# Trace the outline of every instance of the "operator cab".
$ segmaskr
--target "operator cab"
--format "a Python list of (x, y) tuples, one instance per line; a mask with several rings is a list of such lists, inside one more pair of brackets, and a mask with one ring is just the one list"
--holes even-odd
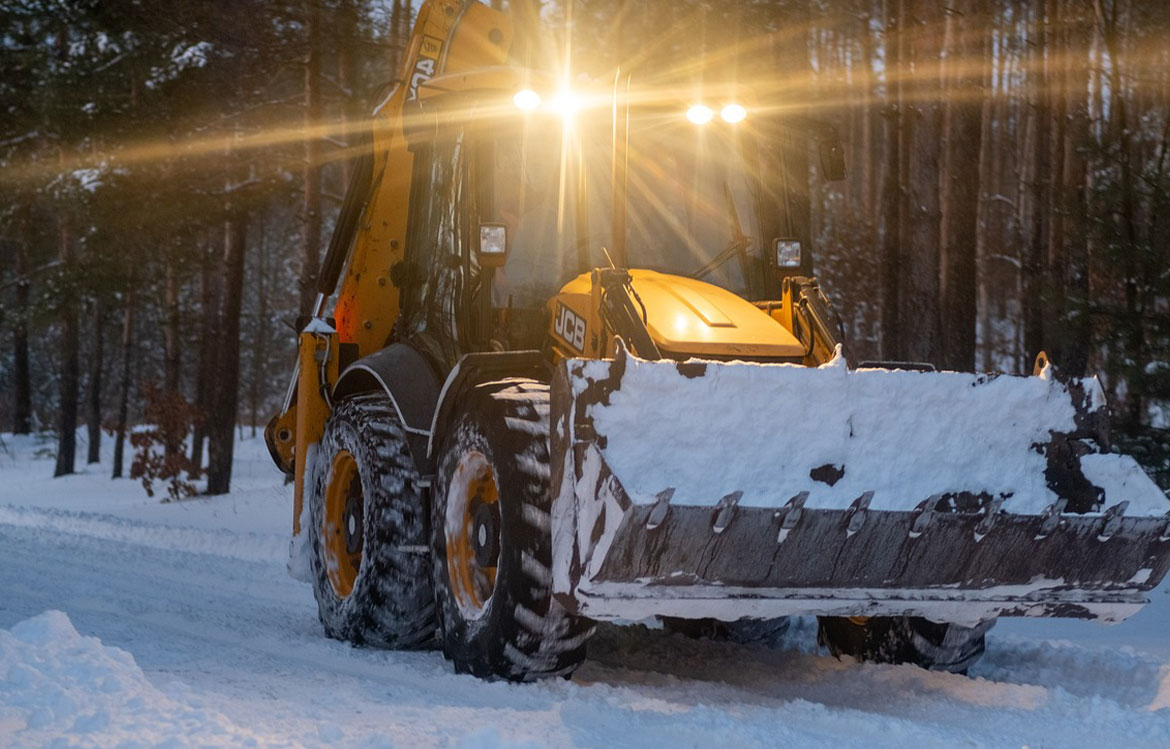
[[(516, 93), (496, 89), (452, 91), (448, 82), (436, 78), (421, 94), (416, 126), (407, 133), (414, 159), (404, 270), (413, 282), (399, 284), (403, 293), (399, 337), (412, 340), (449, 367), (467, 351), (541, 348), (549, 328), (548, 303), (569, 281), (596, 268), (616, 267), (646, 270), (710, 283), (749, 301), (778, 300), (784, 275), (811, 275), (807, 218), (807, 179), (797, 178), (807, 166), (807, 135), (782, 125), (760, 107), (728, 104), (717, 110), (676, 101), (655, 101), (626, 93), (620, 113), (613, 94), (549, 96), (527, 87)], [(503, 260), (490, 256), (503, 249)]]

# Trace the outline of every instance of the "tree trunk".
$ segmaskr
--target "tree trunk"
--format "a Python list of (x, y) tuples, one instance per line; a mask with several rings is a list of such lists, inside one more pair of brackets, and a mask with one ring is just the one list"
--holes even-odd
[[(336, 13), (337, 23), (337, 36), (334, 47), (337, 55), (337, 78), (342, 97), (340, 112), (343, 128), (343, 140), (348, 147), (358, 140), (356, 131), (362, 124), (358, 98), (354, 89), (359, 82), (359, 77), (356, 72), (353, 51), (359, 43), (356, 14), (352, 0), (339, 0)], [(342, 193), (349, 184), (353, 159), (346, 158), (341, 160), (339, 185)]]
[(895, 360), (902, 358), (903, 348), (898, 316), (901, 303), (902, 256), (903, 252), (902, 234), (903, 136), (903, 120), (905, 40), (902, 31), (905, 0), (887, 0), (886, 12), (887, 88), (886, 124), (886, 158), (885, 179), (881, 196), (883, 232), (881, 255), (881, 354), (884, 359)]
[(13, 372), (14, 384), (13, 433), (18, 434), (28, 434), (31, 430), (31, 387), (29, 353), (29, 343), (27, 323), (30, 303), (30, 282), (26, 275), (28, 271), (24, 245), (17, 248), (16, 257), (18, 279), (16, 286), (16, 311), (13, 329)]
[(240, 320), (244, 264), (246, 245), (246, 215), (238, 210), (230, 210), (225, 225), (224, 272), (225, 276), (219, 347), (214, 380), (215, 386), (214, 405), (209, 420), (209, 458), (207, 494), (214, 495), (227, 493), (230, 489), (234, 443), (234, 427), (237, 419), (240, 355)]
[(995, 264), (992, 259), (991, 245), (988, 240), (992, 223), (992, 176), (994, 169), (996, 143), (993, 139), (992, 123), (997, 92), (994, 86), (994, 71), (996, 27), (989, 18), (989, 30), (984, 39), (982, 74), (983, 78), (984, 98), (981, 109), (980, 155), (978, 169), (979, 190), (978, 227), (976, 234), (976, 251), (978, 262), (978, 277), (977, 282), (980, 347), (980, 370), (989, 371), (996, 367), (996, 344), (992, 321), (991, 291), (993, 287)]
[(404, 56), (408, 38), (409, 19), (407, 17), (409, 6), (401, 0), (393, 0), (390, 18), (391, 77), (398, 76)]
[(168, 396), (181, 394), (181, 350), (179, 296), (179, 280), (175, 260), (168, 255), (165, 261), (165, 284), (163, 333), (164, 337), (164, 389)]
[(942, 315), (943, 366), (960, 371), (972, 371), (975, 366), (976, 320), (976, 244), (980, 187), (977, 169), (973, 179), (969, 166), (981, 162), (983, 97), (983, 68), (978, 62), (984, 50), (983, 33), (987, 21), (982, 0), (960, 0), (947, 18), (949, 49), (946, 57), (948, 85), (944, 119), (945, 147), (941, 172), (942, 208), (941, 218), (940, 303)]
[(1087, 97), (1088, 79), (1088, 66), (1073, 60), (1069, 67), (1070, 89), (1064, 147), (1064, 176), (1065, 220), (1069, 229), (1065, 235), (1065, 255), (1066, 325), (1067, 335), (1061, 361), (1066, 372), (1074, 376), (1083, 376), (1087, 370), (1091, 331), (1089, 314), (1090, 298), (1090, 256), (1088, 240), (1091, 228), (1088, 216), (1089, 172), (1084, 149), (1090, 138), (1090, 128)]
[(1022, 286), (1023, 344), (1022, 359), (1019, 364), (1021, 373), (1030, 373), (1033, 359), (1043, 347), (1044, 319), (1043, 279), (1049, 232), (1048, 193), (1051, 180), (1049, 119), (1045, 91), (1048, 81), (1047, 67), (1042, 54), (1034, 51), (1046, 47), (1045, 26), (1048, 14), (1048, 2), (1041, 0), (1037, 6), (1035, 23), (1032, 30), (1029, 57), (1029, 79), (1035, 81), (1028, 115), (1029, 143), (1024, 155), (1030, 162), (1025, 186), (1031, 209), (1028, 227), (1028, 238), (1021, 268)]
[(1067, 67), (1069, 50), (1065, 22), (1067, 7), (1067, 0), (1050, 0), (1050, 10), (1048, 49), (1050, 58), (1048, 80), (1050, 93), (1048, 114), (1050, 121), (1050, 167), (1048, 197), (1049, 229), (1045, 273), (1045, 293), (1044, 346), (1051, 360), (1063, 369), (1065, 345), (1067, 337), (1067, 316), (1064, 251), (1066, 226), (1065, 217), (1064, 183), (1067, 100)]
[[(163, 325), (164, 351), (164, 397), (168, 400), (181, 398), (181, 351), (178, 271), (175, 260), (168, 254), (164, 262), (164, 302)], [(168, 435), (164, 450), (166, 459), (170, 460), (173, 456), (182, 452), (185, 436), (173, 435)]]
[(905, 18), (913, 105), (904, 109), (903, 135), (907, 152), (903, 155), (904, 177), (902, 224), (906, 248), (903, 260), (903, 290), (898, 319), (905, 356), (910, 360), (939, 363), (940, 353), (939, 272), (940, 205), (939, 198), (939, 164), (942, 114), (939, 93), (942, 18), (937, 5), (931, 0), (906, 1), (910, 9)]
[(202, 471), (204, 447), (206, 439), (208, 420), (213, 410), (213, 380), (219, 339), (218, 328), (220, 301), (221, 296), (219, 281), (223, 275), (213, 271), (216, 261), (215, 243), (208, 243), (201, 250), (200, 305), (202, 312), (196, 378), (195, 410), (196, 414), (192, 443), (191, 462), (193, 473), (190, 477), (194, 480)]
[(1050, 238), (1049, 265), (1053, 317), (1049, 342), (1051, 358), (1068, 374), (1082, 375), (1087, 365), (1090, 332), (1088, 322), (1088, 236), (1090, 229), (1087, 218), (1087, 166), (1083, 150), (1089, 139), (1088, 89), (1089, 84), (1088, 27), (1080, 12), (1067, 0), (1061, 0), (1058, 18), (1060, 41), (1054, 48), (1060, 72), (1056, 88), (1059, 98), (1060, 128), (1054, 132), (1053, 153), (1053, 230)]
[(858, 77), (858, 81), (862, 88), (860, 152), (859, 165), (859, 175), (862, 212), (867, 224), (871, 227), (870, 236), (871, 242), (876, 246), (876, 233), (871, 230), (878, 225), (876, 214), (879, 166), (876, 161), (875, 134), (880, 128), (879, 108), (875, 105), (876, 95), (872, 66), (874, 58), (874, 41), (870, 16), (866, 14), (862, 16), (861, 43), (861, 57)]
[(102, 431), (102, 396), (104, 348), (103, 326), (104, 318), (104, 303), (99, 299), (94, 302), (92, 317), (92, 345), (90, 353), (86, 416), (88, 439), (87, 464), (95, 464), (100, 462), (100, 450)]
[[(61, 365), (59, 379), (58, 447), (54, 477), (74, 473), (80, 380), (79, 343), (78, 319), (75, 299), (71, 293), (62, 296), (59, 309), (62, 332), (60, 344)], [(59, 221), (59, 258), (63, 271), (68, 274), (73, 271), (73, 241), (67, 221), (62, 217)]]
[(258, 251), (256, 281), (257, 316), (251, 363), (251, 373), (249, 387), (250, 417), (252, 437), (256, 437), (260, 405), (260, 394), (263, 384), (267, 378), (268, 356), (268, 286), (267, 282), (268, 270), (268, 251), (265, 225), (261, 222), (258, 240)]
[(308, 57), (305, 70), (304, 91), (304, 122), (305, 126), (302, 221), (302, 260), (300, 276), (300, 314), (310, 314), (316, 297), (316, 279), (320, 264), (321, 230), (321, 160), (320, 156), (321, 140), (315, 129), (322, 124), (320, 96), (320, 0), (308, 0)]
[(1119, 10), (1116, 3), (1106, 11), (1100, 0), (1096, 0), (1095, 7), (1104, 42), (1110, 56), (1109, 83), (1111, 137), (1116, 139), (1120, 186), (1120, 199), (1116, 209), (1117, 232), (1124, 245), (1124, 289), (1125, 311), (1122, 339), (1125, 359), (1132, 363), (1127, 369), (1127, 396), (1124, 411), (1125, 426), (1129, 431), (1141, 427), (1145, 410), (1141, 384), (1146, 358), (1143, 294), (1138, 282), (1149, 275), (1139, 245), (1137, 225), (1137, 201), (1133, 160), (1133, 134), (1130, 127), (1124, 68), (1126, 63), (1120, 47)]
[(123, 323), (121, 342), (121, 357), (118, 410), (116, 420), (112, 478), (121, 478), (123, 474), (124, 446), (128, 423), (128, 408), (131, 386), (131, 369), (134, 338), (136, 295), (136, 280), (135, 275), (132, 271), (124, 300)]

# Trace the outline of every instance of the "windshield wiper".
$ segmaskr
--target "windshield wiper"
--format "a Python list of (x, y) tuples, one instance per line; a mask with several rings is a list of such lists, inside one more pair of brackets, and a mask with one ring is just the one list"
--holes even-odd
[(738, 256), (741, 266), (741, 270), (746, 281), (748, 274), (748, 265), (746, 251), (752, 244), (752, 238), (743, 233), (742, 226), (728, 182), (724, 179), (723, 186), (728, 208), (733, 240), (711, 260), (689, 275), (691, 278), (700, 279), (721, 266), (733, 257)]

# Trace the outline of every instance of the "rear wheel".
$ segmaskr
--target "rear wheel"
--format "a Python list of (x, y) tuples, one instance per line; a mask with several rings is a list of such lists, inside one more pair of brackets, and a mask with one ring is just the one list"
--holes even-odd
[(445, 438), (432, 504), (433, 572), (444, 650), (458, 671), (482, 677), (524, 681), (571, 673), (584, 657), (584, 643), (591, 631), (588, 621), (569, 615), (551, 596), (551, 560), (549, 466), (548, 387), (541, 383), (518, 379), (505, 385), (480, 386), (464, 404), (463, 414)]
[(818, 641), (835, 656), (847, 655), (863, 662), (894, 664), (912, 664), (926, 669), (965, 674), (984, 653), (986, 632), (993, 626), (994, 620), (984, 621), (971, 628), (951, 623), (939, 623), (918, 617), (819, 617)]
[(350, 642), (390, 648), (415, 648), (433, 644), (436, 625), (425, 538), (425, 516), (417, 476), (397, 414), (385, 396), (364, 395), (340, 401), (330, 417), (312, 460), (312, 471), (306, 490), (309, 513), (308, 529), (313, 583), (320, 618), (328, 636)]

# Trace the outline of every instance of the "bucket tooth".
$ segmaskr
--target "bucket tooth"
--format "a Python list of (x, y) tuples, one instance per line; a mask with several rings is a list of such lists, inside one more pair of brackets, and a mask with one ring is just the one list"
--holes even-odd
[(875, 492), (870, 490), (865, 492), (852, 502), (847, 512), (846, 519), (846, 532), (848, 538), (860, 531), (866, 520), (870, 503)]
[(656, 495), (656, 501), (651, 510), (647, 519), (646, 526), (647, 530), (652, 530), (660, 526), (665, 520), (670, 508), (669, 504), (675, 491), (675, 487), (668, 487)]
[(734, 518), (736, 508), (740, 499), (743, 495), (743, 491), (735, 491), (721, 498), (717, 505), (712, 527), (714, 534), (721, 534), (730, 524)]
[(928, 528), (931, 525), (937, 504), (943, 495), (934, 495), (919, 504), (916, 508), (917, 514), (911, 526), (909, 533), (910, 538), (919, 538)]
[(783, 509), (778, 512), (777, 515), (782, 515), (781, 527), (777, 539), (777, 544), (783, 543), (791, 531), (796, 527), (800, 520), (803, 513), (803, 507), (809, 496), (809, 491), (802, 491), (790, 499)]
[(1120, 526), (1125, 512), (1129, 504), (1129, 500), (1125, 500), (1107, 509), (1104, 514), (1104, 519), (1100, 533), (1098, 535), (1098, 540), (1103, 542), (1109, 540), (1116, 532)]
[(976, 542), (981, 541), (984, 537), (990, 533), (996, 522), (999, 518), (1004, 499), (1003, 497), (997, 497), (990, 502), (986, 508), (984, 516), (975, 527), (974, 536)]
[(1054, 532), (1061, 522), (1061, 515), (1067, 505), (1067, 500), (1062, 498), (1045, 508), (1041, 514), (1041, 523), (1040, 532), (1035, 535), (1034, 540), (1042, 540), (1050, 535)]

